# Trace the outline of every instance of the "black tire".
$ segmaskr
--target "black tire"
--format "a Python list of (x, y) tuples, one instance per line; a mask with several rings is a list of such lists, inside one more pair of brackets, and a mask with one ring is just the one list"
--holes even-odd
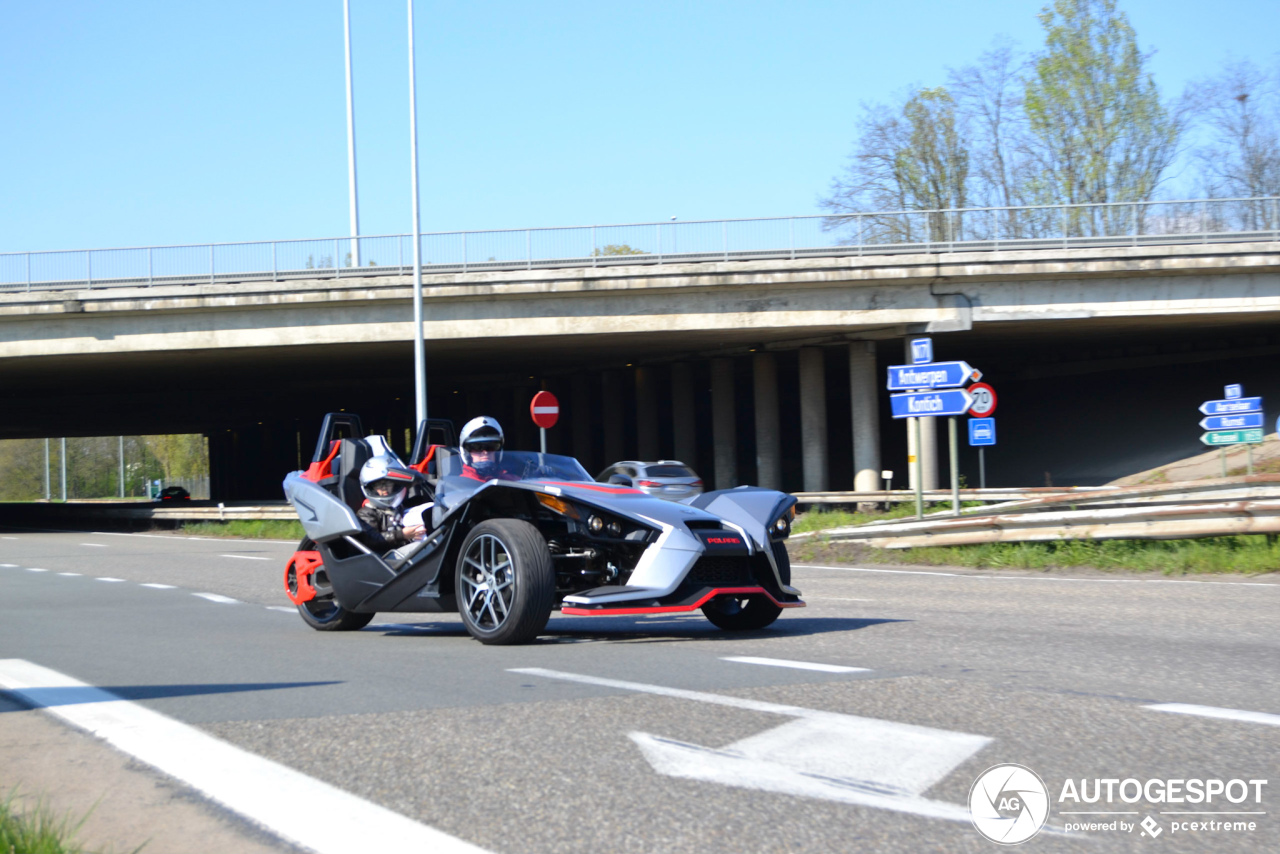
[[(316, 588), (317, 596), (311, 600), (297, 605), (298, 613), (308, 625), (319, 631), (355, 631), (364, 627), (375, 617), (373, 613), (355, 613), (342, 608), (336, 601), (331, 587), (313, 575), (313, 584)], [(315, 543), (308, 538), (304, 538), (299, 545), (297, 551), (316, 551)], [(285, 579), (291, 593), (297, 593), (296, 581), (291, 574)], [(315, 575), (320, 575), (324, 569), (316, 570)]]
[(455, 574), (457, 602), (464, 625), (473, 637), (485, 644), (506, 645), (526, 643), (534, 639), (546, 626), (554, 603), (555, 574), (547, 544), (535, 526), (521, 520), (491, 519), (476, 525), (464, 540), (459, 552)]
[(719, 628), (731, 631), (749, 631), (762, 629), (770, 625), (780, 616), (782, 609), (763, 595), (740, 597), (727, 595), (717, 597), (704, 604), (701, 609), (709, 621)]

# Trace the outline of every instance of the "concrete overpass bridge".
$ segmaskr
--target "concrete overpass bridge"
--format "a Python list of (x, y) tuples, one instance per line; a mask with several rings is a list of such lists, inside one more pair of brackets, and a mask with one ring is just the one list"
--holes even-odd
[[(537, 441), (526, 411), (531, 394), (545, 386), (563, 400), (562, 424), (550, 432), (550, 449), (577, 454), (592, 471), (616, 459), (673, 457), (690, 461), (714, 484), (763, 483), (791, 490), (875, 487), (881, 468), (893, 469), (897, 487), (906, 486), (906, 431), (888, 418), (883, 368), (903, 361), (903, 339), (931, 333), (938, 359), (962, 358), (981, 368), (1000, 394), (1000, 445), (987, 455), (989, 481), (996, 485), (1093, 484), (1199, 450), (1196, 406), (1231, 381), (1280, 402), (1275, 368), (1280, 348), (1280, 234), (1252, 231), (879, 244), (634, 256), (590, 254), (572, 259), (443, 264), (424, 276), (430, 412), (460, 420), (485, 411), (501, 418), (518, 445)], [(0, 297), (0, 384), (9, 407), (0, 437), (200, 432), (209, 435), (217, 498), (276, 497), (280, 476), (308, 455), (323, 411), (354, 410), (400, 445), (412, 421), (412, 280), (406, 269), (380, 267), (294, 269), (286, 274), (140, 277), (14, 283)], [(936, 481), (937, 441), (925, 418), (926, 487)], [(973, 483), (977, 467), (965, 448), (960, 466)]]

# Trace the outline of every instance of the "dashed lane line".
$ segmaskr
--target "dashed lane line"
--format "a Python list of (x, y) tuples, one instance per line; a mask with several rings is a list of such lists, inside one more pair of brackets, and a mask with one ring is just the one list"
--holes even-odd
[(87, 547), (95, 547), (104, 548), (109, 547), (104, 544), (92, 543), (80, 543), (79, 545)]
[(205, 592), (196, 592), (191, 595), (213, 602), (221, 604), (241, 604), (239, 600), (217, 594)]
[(123, 582), (126, 580), (121, 578), (109, 577), (99, 577), (94, 580), (103, 582), (114, 583), (118, 583)]
[(27, 571), (37, 573), (41, 573), (48, 572), (48, 570), (43, 568), (27, 567), (26, 568)]
[(438, 854), (489, 854), (483, 849), (294, 770), (251, 753), (152, 710), (65, 675), (22, 659), (0, 660), (0, 687), (78, 728), (85, 730), (125, 753), (182, 782), (291, 843), (322, 854), (346, 854), (353, 851), (429, 851)]
[(1280, 715), (1249, 711), (1189, 704), (1173, 703), (1148, 705), (1144, 707), (1156, 711), (1171, 713), (1276, 726), (1280, 726)]
[(173, 585), (159, 583), (140, 583), (140, 586), (153, 589), (178, 589)]
[(726, 661), (740, 663), (824, 672), (839, 673), (870, 672), (868, 668), (854, 667), (819, 663), (746, 656), (731, 656), (720, 659)]
[(81, 577), (82, 573), (70, 572), (61, 572), (57, 575), (68, 577)]
[(223, 554), (218, 556), (229, 558), (240, 559), (258, 560), (265, 561), (272, 560), (272, 558), (266, 557), (242, 555), (227, 554)]

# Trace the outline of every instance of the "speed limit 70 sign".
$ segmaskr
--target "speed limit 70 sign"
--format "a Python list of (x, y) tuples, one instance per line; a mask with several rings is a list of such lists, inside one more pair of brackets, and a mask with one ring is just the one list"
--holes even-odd
[(977, 417), (986, 417), (992, 415), (996, 409), (997, 403), (997, 396), (990, 384), (978, 382), (968, 386), (967, 391), (973, 400), (967, 414)]

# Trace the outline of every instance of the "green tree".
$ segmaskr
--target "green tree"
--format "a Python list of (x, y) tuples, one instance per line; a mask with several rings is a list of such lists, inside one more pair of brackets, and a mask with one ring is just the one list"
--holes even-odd
[[(1138, 49), (1135, 34), (1124, 13), (1117, 10), (1115, 0), (1056, 0), (1038, 15), (1046, 33), (1045, 50), (1036, 56), (1025, 84), (1024, 103), (1035, 173), (1023, 194), (1031, 201), (1042, 203), (1094, 203), (1150, 201), (1175, 155), (1187, 115), (1183, 107), (1166, 107)], [(1067, 217), (1067, 234), (1096, 234), (1122, 226), (1128, 217), (1141, 216), (1142, 207), (1107, 209), (1087, 208)]]
[(645, 251), (633, 248), (627, 244), (609, 244), (603, 247), (594, 249), (591, 253), (592, 257), (617, 256), (642, 255), (650, 254)]

